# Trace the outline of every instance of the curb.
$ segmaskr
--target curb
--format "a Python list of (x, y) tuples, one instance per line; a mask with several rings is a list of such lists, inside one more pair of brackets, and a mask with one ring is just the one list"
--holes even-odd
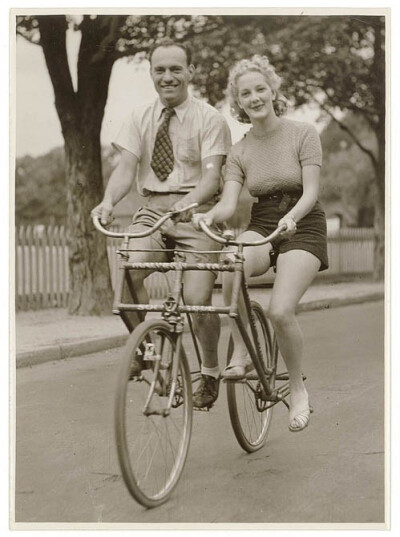
[(324, 309), (328, 309), (340, 307), (348, 305), (354, 305), (363, 303), (368, 302), (378, 301), (384, 299), (384, 292), (373, 292), (368, 294), (351, 297), (339, 297), (328, 299), (317, 300), (299, 304), (296, 311), (298, 313), (304, 312)]
[(52, 361), (60, 360), (93, 353), (118, 347), (123, 346), (127, 340), (128, 334), (102, 338), (90, 339), (45, 346), (34, 350), (17, 353), (16, 358), (16, 368), (29, 367)]
[[(81, 340), (74, 342), (63, 343), (41, 347), (31, 351), (20, 352), (16, 354), (16, 368), (30, 367), (52, 361), (61, 360), (111, 349), (123, 346), (127, 339), (129, 334), (101, 338)], [(299, 304), (296, 311), (299, 313), (324, 309), (328, 309), (382, 300), (384, 297), (384, 292), (375, 292), (351, 297), (339, 297), (312, 301)], [(221, 326), (225, 326), (229, 323), (226, 315), (221, 318)]]

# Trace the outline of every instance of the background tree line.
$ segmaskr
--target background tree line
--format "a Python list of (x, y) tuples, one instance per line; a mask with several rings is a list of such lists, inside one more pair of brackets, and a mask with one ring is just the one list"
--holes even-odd
[[(143, 56), (157, 38), (167, 35), (179, 40), (190, 41), (194, 49), (197, 74), (194, 84), (196, 92), (214, 105), (223, 100), (229, 68), (236, 60), (255, 53), (267, 54), (284, 80), (283, 92), (294, 107), (313, 104), (341, 130), (339, 137), (333, 132), (324, 133), (343, 144), (326, 156), (324, 168), (330, 177), (328, 195), (342, 200), (344, 192), (350, 201), (360, 195), (366, 204), (373, 199), (374, 226), (376, 233), (375, 267), (376, 277), (383, 277), (384, 269), (385, 135), (385, 18), (375, 16), (181, 16), (84, 16), (78, 21), (63, 15), (36, 16), (17, 16), (17, 34), (42, 47), (55, 95), (55, 104), (65, 141), (64, 156), (71, 291), (69, 311), (77, 314), (100, 313), (109, 310), (111, 296), (109, 279), (103, 277), (108, 269), (104, 237), (94, 231), (90, 218), (90, 211), (102, 198), (104, 174), (100, 142), (100, 133), (112, 67), (115, 61), (124, 56)], [(78, 85), (74, 91), (69, 69), (66, 46), (66, 30), (71, 26), (82, 33), (77, 65)], [(363, 164), (358, 152), (366, 156)], [(341, 174), (334, 173), (340, 167)], [(352, 170), (360, 172), (353, 176)]]

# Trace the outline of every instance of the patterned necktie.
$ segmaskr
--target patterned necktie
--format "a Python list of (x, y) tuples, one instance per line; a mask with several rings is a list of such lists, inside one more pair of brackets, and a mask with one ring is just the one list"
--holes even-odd
[(151, 167), (159, 179), (161, 181), (165, 181), (173, 170), (174, 164), (174, 157), (172, 143), (168, 133), (170, 118), (175, 112), (173, 108), (164, 108), (163, 114), (164, 116), (163, 120), (157, 132), (151, 162)]

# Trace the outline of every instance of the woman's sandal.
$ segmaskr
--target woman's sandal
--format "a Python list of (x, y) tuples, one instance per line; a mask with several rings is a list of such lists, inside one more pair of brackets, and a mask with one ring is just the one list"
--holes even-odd
[(292, 432), (299, 432), (306, 428), (308, 425), (310, 417), (310, 414), (314, 412), (313, 408), (309, 403), (307, 407), (300, 412), (294, 417), (290, 420), (289, 425), (289, 430)]
[(225, 368), (221, 375), (221, 378), (226, 379), (241, 379), (245, 377), (247, 373), (254, 369), (254, 365), (249, 357), (246, 361), (231, 361)]

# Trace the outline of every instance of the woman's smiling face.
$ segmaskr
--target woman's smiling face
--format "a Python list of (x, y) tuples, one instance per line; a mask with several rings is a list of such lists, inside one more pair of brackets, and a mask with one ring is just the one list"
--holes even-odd
[(238, 95), (237, 100), (239, 105), (246, 113), (250, 117), (251, 122), (266, 119), (271, 112), (273, 113), (273, 99), (276, 93), (272, 90), (263, 74), (257, 71), (249, 71), (237, 78), (237, 85)]

